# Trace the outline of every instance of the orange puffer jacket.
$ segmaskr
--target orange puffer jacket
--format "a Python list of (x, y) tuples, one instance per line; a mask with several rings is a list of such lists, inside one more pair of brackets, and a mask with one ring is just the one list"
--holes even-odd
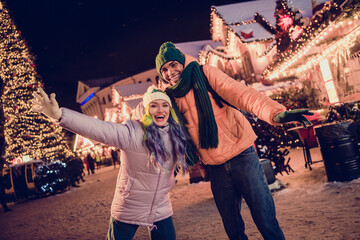
[[(180, 112), (186, 118), (187, 122), (186, 126), (193, 141), (201, 156), (201, 160), (204, 164), (211, 165), (216, 165), (221, 164), (236, 156), (249, 147), (253, 145), (257, 137), (252, 128), (250, 123), (241, 112), (225, 104), (222, 108), (219, 107), (210, 93), (209, 94), (218, 128), (218, 132), (219, 144), (217, 148), (203, 149), (199, 148), (198, 118), (193, 90), (190, 90), (184, 97), (175, 99)], [(203, 70), (208, 80), (211, 87), (225, 100), (232, 105), (242, 110), (253, 114), (272, 125), (278, 125), (274, 120), (275, 115), (287, 109), (284, 106), (252, 88), (250, 88), (228, 76), (220, 70), (209, 65), (204, 65)], [(186, 55), (185, 67), (192, 61), (196, 61), (193, 57)]]

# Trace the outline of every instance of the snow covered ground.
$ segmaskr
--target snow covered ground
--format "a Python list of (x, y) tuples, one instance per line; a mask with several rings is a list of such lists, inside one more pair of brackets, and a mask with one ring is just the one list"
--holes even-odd
[[(349, 182), (336, 182), (328, 183), (325, 172), (323, 162), (312, 164), (313, 170), (305, 168), (301, 149), (292, 149), (290, 153), (291, 160), (290, 165), (296, 173), (275, 176), (288, 187), (273, 193), (279, 222), (287, 239), (294, 240), (302, 239), (311, 240), (360, 240), (360, 179)], [(95, 174), (85, 177), (86, 182), (80, 184), (80, 188), (73, 188), (69, 191), (45, 198), (25, 201), (10, 205), (11, 212), (4, 213), (0, 210), (0, 224), (1, 228), (0, 239), (14, 240), (23, 239), (40, 240), (75, 239), (79, 240), (86, 239), (104, 239), (108, 228), (109, 213), (118, 170), (111, 166), (97, 170)], [(185, 176), (178, 176), (178, 181), (171, 193), (174, 212), (173, 216), (178, 240), (192, 239), (215, 240), (227, 239), (221, 220), (212, 197), (209, 182), (202, 182), (195, 184), (189, 184), (189, 177)], [(252, 220), (248, 207), (243, 203), (242, 213), (246, 226), (246, 232), (250, 240), (255, 239), (262, 239)], [(143, 240), (148, 238), (146, 227), (140, 227), (134, 239)], [(313, 160), (321, 160), (319, 149), (311, 149)]]

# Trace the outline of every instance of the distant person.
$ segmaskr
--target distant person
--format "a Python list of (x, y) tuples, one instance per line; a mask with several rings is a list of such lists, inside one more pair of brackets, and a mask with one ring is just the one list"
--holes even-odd
[(73, 187), (80, 187), (76, 184), (77, 182), (77, 173), (76, 164), (74, 160), (72, 159), (66, 164), (66, 168), (65, 173), (67, 180), (68, 178), (69, 184)]
[(71, 186), (75, 187), (79, 187), (80, 186), (76, 185), (80, 183), (80, 178), (84, 183), (85, 181), (82, 176), (83, 172), (83, 168), (84, 168), (82, 160), (78, 157), (73, 157), (68, 163), (66, 167), (67, 178), (69, 179), (70, 183)]
[(121, 165), (121, 161), (120, 156), (121, 158), (121, 153), (120, 149), (116, 149), (117, 155), (118, 156), (117, 160), (119, 165)]
[(101, 162), (99, 154), (98, 154), (96, 151), (95, 156), (96, 169), (100, 169), (101, 167)]
[(88, 153), (86, 157), (86, 159), (88, 163), (91, 174), (94, 174), (95, 172), (95, 158), (94, 160), (93, 155), (92, 153)]
[(118, 160), (118, 152), (113, 149), (111, 151), (111, 155), (114, 167), (115, 170), (116, 167), (116, 163)]
[(82, 180), (82, 182), (85, 182), (84, 178), (82, 177), (85, 176), (84, 169), (84, 163), (80, 157), (75, 157), (74, 161), (75, 161), (77, 166), (78, 172), (78, 178), (77, 182), (79, 183), (80, 180)]
[(23, 198), (28, 198), (28, 189), (25, 177), (25, 166), (23, 165), (15, 165), (12, 169), (12, 175), (14, 188), (16, 196), (16, 198), (20, 199)]
[(84, 164), (85, 164), (88, 175), (90, 175), (90, 166), (88, 160), (88, 154), (84, 159)]
[(34, 93), (33, 111), (42, 113), (59, 122), (60, 126), (80, 135), (117, 148), (122, 150), (121, 166), (119, 173), (111, 209), (110, 224), (107, 239), (132, 239), (140, 225), (148, 227), (152, 240), (175, 240), (176, 236), (172, 216), (173, 212), (170, 200), (170, 191), (175, 182), (174, 173), (175, 166), (180, 166), (183, 172), (187, 171), (189, 167), (184, 158), (187, 140), (175, 114), (168, 96), (163, 92), (150, 87), (143, 97), (143, 102), (145, 113), (140, 121), (132, 119), (120, 124), (101, 120), (64, 108), (60, 109), (55, 99), (55, 94), (50, 94), (50, 99), (40, 87), (39, 93)]
[(7, 176), (3, 176), (2, 171), (0, 171), (0, 199), (4, 212), (12, 211), (11, 210), (7, 205), (6, 196), (5, 191), (6, 187), (8, 184), (6, 177)]
[(276, 218), (275, 205), (254, 147), (256, 136), (249, 122), (239, 110), (248, 112), (273, 125), (293, 121), (300, 121), (303, 125), (311, 123), (302, 115), (313, 115), (306, 110), (300, 110), (286, 111), (285, 107), (261, 93), (235, 80), (216, 68), (207, 64), (200, 66), (196, 59), (188, 55), (184, 55), (172, 42), (165, 42), (160, 48), (155, 60), (157, 71), (159, 75), (159, 87), (165, 91), (170, 96), (174, 108), (182, 123), (186, 128), (193, 142), (187, 145), (193, 145), (194, 151), (189, 151), (188, 155), (199, 155), (202, 162), (209, 166), (211, 186), (215, 201), (229, 239), (248, 239), (245, 233), (245, 225), (240, 213), (243, 196), (250, 209), (254, 221), (264, 239), (280, 240), (285, 238)]

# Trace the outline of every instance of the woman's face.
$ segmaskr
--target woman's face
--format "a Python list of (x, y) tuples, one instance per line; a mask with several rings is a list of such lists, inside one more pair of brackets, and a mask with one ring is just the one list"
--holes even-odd
[(160, 127), (165, 126), (168, 121), (170, 112), (170, 105), (167, 101), (159, 99), (160, 100), (155, 100), (150, 103), (149, 106), (149, 113), (152, 117), (155, 124), (155, 125)]

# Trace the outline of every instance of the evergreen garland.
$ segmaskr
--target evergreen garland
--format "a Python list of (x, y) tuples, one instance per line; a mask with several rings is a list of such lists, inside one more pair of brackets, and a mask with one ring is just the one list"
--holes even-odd
[(311, 109), (317, 109), (322, 108), (322, 104), (318, 100), (320, 95), (319, 90), (312, 87), (310, 82), (303, 82), (303, 87), (294, 86), (284, 89), (279, 90), (271, 95), (270, 98), (282, 104), (288, 109), (300, 109), (304, 108)]
[(355, 101), (357, 102), (348, 103), (344, 103), (333, 105), (329, 107), (329, 112), (327, 113), (325, 123), (334, 123), (348, 120), (352, 120), (356, 123), (357, 127), (357, 135), (360, 141), (360, 108), (359, 110), (360, 105), (360, 101)]

